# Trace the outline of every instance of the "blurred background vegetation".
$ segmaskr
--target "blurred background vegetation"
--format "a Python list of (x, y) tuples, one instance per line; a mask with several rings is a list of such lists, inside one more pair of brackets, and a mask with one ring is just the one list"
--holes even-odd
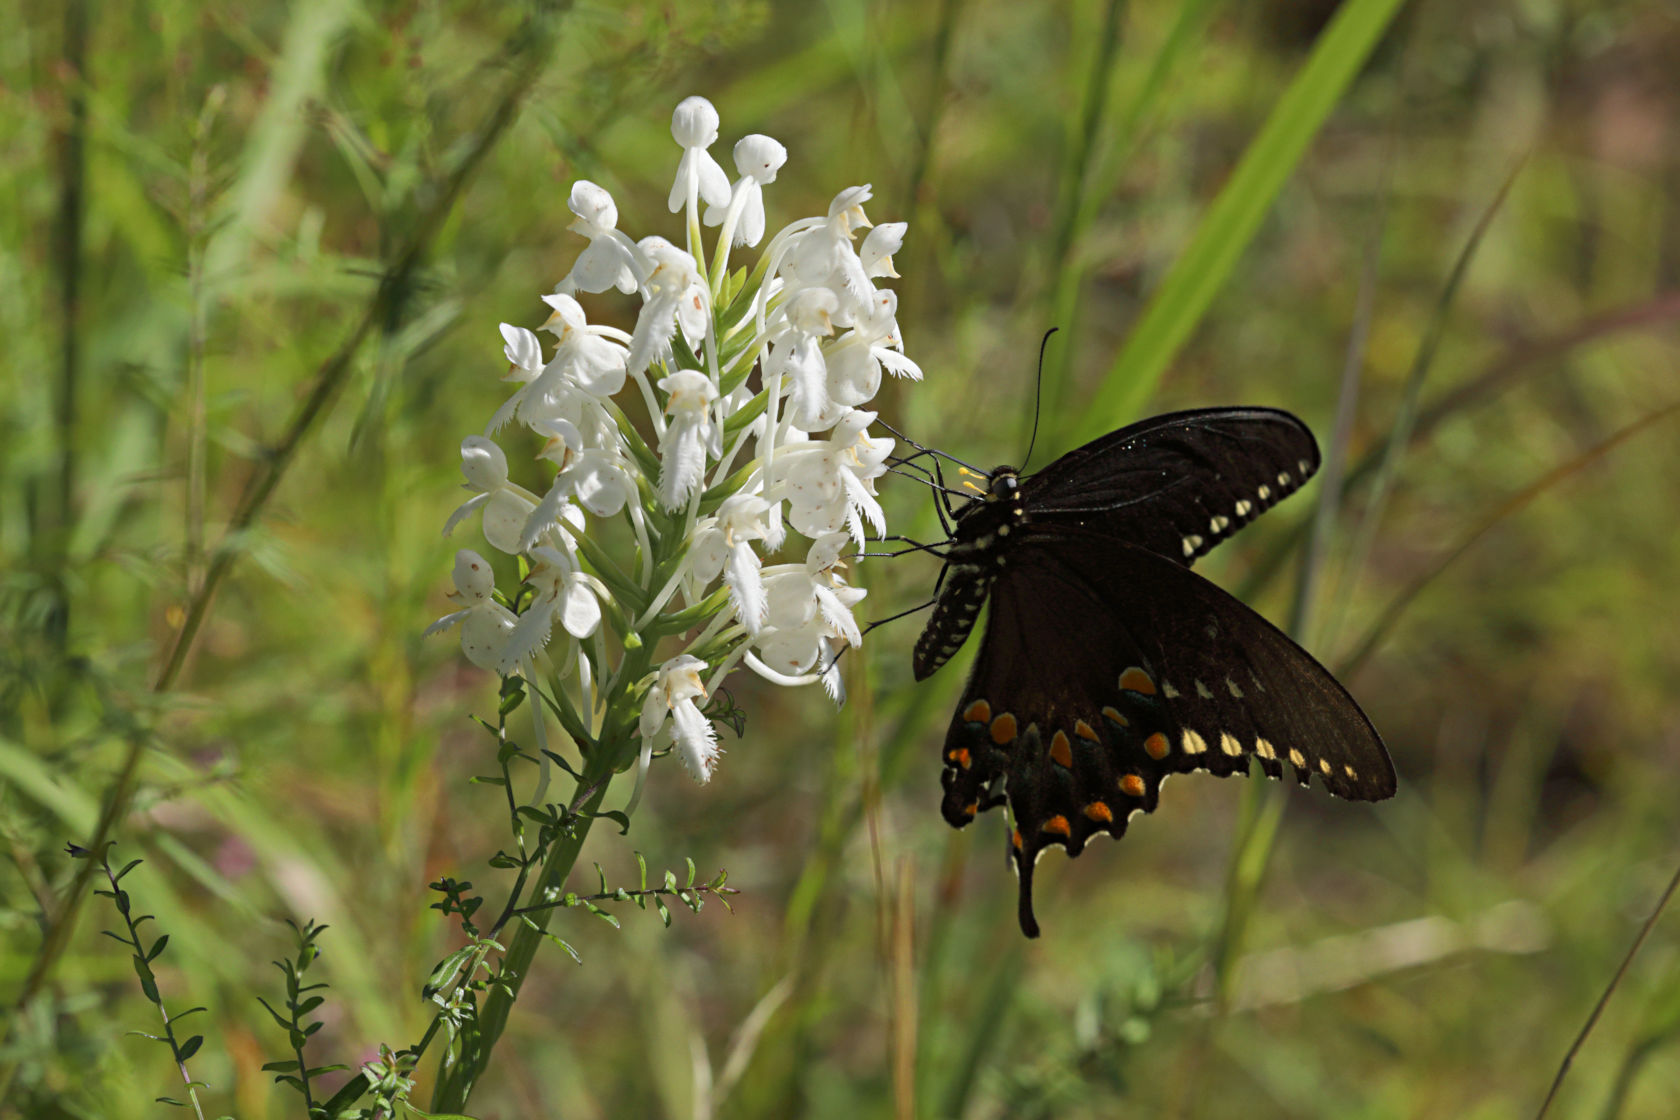
[[(926, 383), (887, 387), (883, 417), (970, 462), (1018, 461), (1031, 423), (1036, 344), (1055, 325), (1037, 463), (1144, 411), (1247, 401), (1293, 409), (1353, 465), (1404, 443), (1390, 470), (1349, 475), (1308, 578), (1295, 578), (1319, 484), (1211, 558), (1206, 568), (1344, 668), (1392, 602), (1435, 572), (1346, 679), (1390, 744), (1402, 791), (1377, 807), (1187, 777), (1119, 845), (1040, 865), (1041, 941), (1020, 939), (1000, 818), (954, 834), (938, 819), (938, 749), (963, 667), (910, 687), (911, 621), (878, 630), (851, 664), (851, 704), (735, 680), (749, 722), (708, 787), (659, 765), (628, 839), (600, 828), (583, 855), (629, 879), (631, 844), (656, 867), (728, 868), (735, 912), (625, 914), (622, 932), (572, 910), (559, 927), (584, 958), (543, 955), (472, 1110), (489, 1116), (1528, 1117), (1680, 859), (1680, 446), (1671, 409), (1680, 396), (1680, 14), (1669, 0), (1503, 0), (1405, 5), (1318, 132), (1157, 383), (1122, 348), (1337, 6), (1329, 0), (763, 4), (573, 5), (536, 31), (522, 5), (213, 2), (117, 5), (23, 0), (0, 43), (4, 409), (0, 416), (0, 992), (8, 1009), (6, 1110), (41, 1116), (150, 1116), (180, 1087), (163, 1050), (123, 1033), (156, 1025), (96, 898), (24, 1010), (12, 1015), (75, 869), (62, 848), (87, 837), (135, 742), (145, 745), (115, 858), (148, 861), (124, 883), (172, 939), (158, 973), (171, 1008), (200, 1005), (210, 1109), (250, 1118), (301, 1113), (258, 1067), (286, 1049), (253, 996), (277, 992), (288, 917), (328, 923), (319, 975), (333, 985), (313, 1060), (355, 1062), (414, 1039), (429, 1017), (418, 986), (454, 940), (424, 884), (446, 874), (497, 890), (483, 859), (504, 841), (497, 792), (464, 781), (484, 769), (496, 683), (421, 629), (443, 612), (453, 549), (438, 529), (460, 497), (457, 446), (502, 400), (499, 320), (531, 325), (582, 242), (566, 232), (568, 184), (587, 176), (612, 190), (629, 233), (681, 235), (663, 204), (675, 163), (668, 114), (690, 92), (720, 107), (723, 144), (762, 130), (791, 150), (769, 200), (772, 230), (867, 180), (874, 220), (908, 219), (899, 322)], [(1680, 1108), (1680, 918), (1660, 921), (1577, 1060), (1554, 1116), (1673, 1117)], [(264, 477), (275, 480), (179, 673), (153, 691), (214, 547)], [(924, 599), (936, 564), (914, 557), (863, 565), (875, 617)], [(882, 488), (896, 529), (935, 536), (926, 492), (894, 479)], [(1268, 867), (1231, 866), (1241, 830), (1287, 804)]]

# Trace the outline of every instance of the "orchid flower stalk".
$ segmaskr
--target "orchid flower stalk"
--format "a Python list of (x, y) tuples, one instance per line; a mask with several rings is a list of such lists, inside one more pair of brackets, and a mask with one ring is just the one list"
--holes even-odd
[[(726, 268), (731, 259), (765, 236), (765, 194), (788, 152), (769, 136), (746, 136), (733, 148), (738, 177), (732, 184), (707, 150), (718, 137), (719, 116), (707, 100), (693, 96), (676, 108), (671, 127), (681, 155), (667, 201), (685, 216), (682, 246), (655, 233), (636, 240), (619, 228), (620, 210), (607, 190), (586, 180), (574, 184), (567, 201), (586, 246), (546, 301), (551, 313), (536, 329), (500, 324), (507, 380), (518, 387), (460, 447), (469, 499), (450, 516), (447, 533), (476, 518), (487, 548), (510, 559), (495, 564), (469, 547), (457, 554), (454, 596), (464, 607), (437, 620), (427, 633), (459, 625), (464, 652), (475, 665), (526, 679), (603, 776), (674, 752), (698, 782), (711, 779), (723, 755), (704, 706), (728, 673), (743, 666), (779, 684), (821, 683), (837, 699), (843, 694), (835, 656), (862, 639), (852, 611), (865, 592), (845, 582), (846, 552), (886, 529), (874, 482), (886, 469), (894, 441), (869, 432), (882, 371), (919, 381), (922, 371), (903, 353), (893, 292), (874, 285), (895, 274), (890, 254), (904, 239), (904, 223), (888, 223), (863, 238), (867, 185), (841, 190), (824, 216), (798, 219), (771, 237), (759, 267)], [(631, 295), (641, 300), (631, 331), (591, 323), (583, 300), (599, 299), (601, 313), (620, 313)], [(516, 569), (525, 585), (493, 591), (489, 573)], [(507, 452), (525, 444), (537, 448), (527, 469), (514, 470)], [(703, 230), (717, 227), (710, 273)]]
[[(789, 153), (769, 136), (748, 135), (734, 145), (734, 182), (707, 150), (719, 138), (719, 114), (704, 98), (690, 97), (672, 115), (672, 134), (680, 151), (667, 202), (684, 219), (672, 238), (621, 231), (619, 207), (604, 187), (580, 180), (569, 190), (570, 228), (587, 242), (547, 297), (547, 317), (535, 327), (500, 324), (504, 379), (515, 388), (459, 449), (468, 498), (447, 520), (445, 534), (475, 528), (482, 541), (455, 556), (455, 610), (434, 621), (427, 634), (458, 627), (463, 651), (473, 665), (523, 682), (539, 748), (552, 741), (551, 715), (584, 761), (569, 812), (585, 823), (551, 851), (534, 889), (539, 902), (558, 893), (613, 775), (635, 769), (638, 794), (654, 762), (674, 755), (697, 782), (709, 782), (724, 759), (716, 726), (719, 685), (739, 667), (786, 686), (820, 683), (836, 702), (844, 696), (836, 657), (863, 640), (853, 612), (866, 593), (846, 582), (846, 556), (886, 524), (874, 491), (895, 444), (870, 432), (881, 373), (921, 380), (898, 332), (895, 294), (876, 283), (896, 276), (890, 256), (905, 236), (902, 222), (883, 225), (863, 239), (868, 185), (840, 190), (824, 215), (796, 219), (765, 241), (768, 191)], [(517, 930), (503, 970), (521, 976), (546, 923), (547, 912)], [(479, 1030), (493, 1040), (517, 986), (487, 996)], [(544, 750), (539, 791), (547, 791), (551, 754)], [(591, 314), (627, 322), (629, 331), (590, 321)], [(464, 1092), (471, 1071), (448, 1074)], [(756, 263), (740, 259), (764, 241)]]

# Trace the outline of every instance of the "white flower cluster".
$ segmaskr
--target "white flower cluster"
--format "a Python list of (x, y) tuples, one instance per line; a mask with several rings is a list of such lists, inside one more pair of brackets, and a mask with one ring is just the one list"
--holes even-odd
[[(846, 548), (886, 529), (873, 481), (886, 471), (894, 441), (867, 432), (877, 414), (863, 410), (887, 373), (919, 380), (922, 372), (901, 350), (894, 291), (878, 288), (906, 231), (903, 222), (871, 227), (862, 209), (870, 187), (850, 187), (835, 197), (825, 216), (796, 220), (771, 237), (753, 269), (728, 270), (731, 248), (757, 246), (766, 231), (763, 191), (787, 158), (784, 146), (767, 136), (748, 135), (734, 146), (735, 184), (707, 151), (718, 137), (718, 114), (705, 98), (689, 97), (674, 112), (671, 131), (682, 151), (668, 206), (687, 215), (686, 250), (655, 234), (635, 241), (618, 229), (618, 210), (607, 190), (587, 180), (574, 183), (568, 204), (587, 246), (546, 301), (554, 350), (546, 360), (537, 333), (505, 323), (500, 326), (513, 394), (460, 450), (469, 498), (447, 521), (446, 534), (475, 511), (491, 549), (521, 558), (525, 589), (499, 596), (489, 562), (471, 549), (457, 553), (452, 597), (462, 608), (434, 622), (428, 633), (459, 624), (464, 653), (478, 667), (550, 682), (569, 731), (587, 738), (605, 733), (613, 711), (636, 710), (642, 758), (672, 745), (699, 781), (710, 778), (720, 752), (703, 704), (722, 677), (742, 662), (769, 680), (793, 686), (820, 679), (838, 701), (837, 653), (862, 639), (852, 610), (865, 593), (842, 576)], [(536, 433), (553, 478), (542, 493), (511, 480), (507, 456), (493, 437), (513, 425)], [(642, 300), (632, 332), (590, 323), (577, 297), (615, 290)], [(628, 527), (615, 554), (602, 528), (614, 521)], [(701, 226), (718, 227), (709, 265)], [(614, 399), (631, 382), (640, 398), (634, 405)], [(799, 559), (789, 529), (811, 542)]]

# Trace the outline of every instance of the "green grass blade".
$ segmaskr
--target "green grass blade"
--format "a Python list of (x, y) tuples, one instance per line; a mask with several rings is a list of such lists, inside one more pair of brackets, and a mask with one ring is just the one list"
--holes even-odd
[(1078, 434), (1087, 440), (1135, 416), (1156, 387), (1165, 369), (1208, 309), (1284, 183), (1299, 163), (1307, 146), (1376, 45), (1400, 7), (1401, 0), (1350, 0), (1342, 5), (1204, 217), (1189, 245), (1167, 276), (1127, 340), (1090, 407)]

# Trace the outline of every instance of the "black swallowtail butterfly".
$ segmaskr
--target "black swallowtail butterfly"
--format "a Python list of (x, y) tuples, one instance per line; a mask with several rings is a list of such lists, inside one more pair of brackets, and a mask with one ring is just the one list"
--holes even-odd
[(1273, 779), (1291, 770), (1303, 786), (1314, 776), (1335, 796), (1374, 802), (1395, 793), (1396, 775), (1380, 737), (1354, 700), (1324, 667), (1260, 615), (1188, 568), (1193, 562), (1303, 484), (1319, 467), (1318, 446), (1305, 424), (1286, 412), (1261, 407), (1184, 411), (1141, 421), (1089, 443), (1027, 478), (1005, 465), (966, 485), (978, 495), (955, 513), (935, 608), (913, 651), (915, 679), (928, 678), (962, 645), (988, 597), (991, 604), (977, 660), (944, 744), (943, 817), (956, 828), (1006, 801), (1015, 820), (1009, 852), (1019, 878), (1019, 922), (1027, 937), (1039, 935), (1031, 899), (1035, 859), (1053, 844), (1077, 857), (1093, 834), (1121, 837), (1132, 813), (1156, 809), (1160, 784), (1170, 774), (1202, 770), (1221, 776), (1248, 772), (1251, 757)]

